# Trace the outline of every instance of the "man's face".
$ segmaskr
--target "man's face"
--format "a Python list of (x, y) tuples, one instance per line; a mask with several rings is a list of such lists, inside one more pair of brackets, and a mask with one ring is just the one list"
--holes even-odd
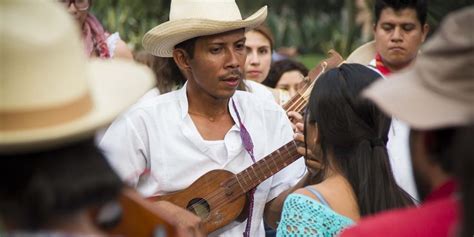
[(193, 90), (193, 93), (204, 94), (216, 99), (229, 99), (234, 93), (242, 79), (246, 56), (244, 29), (240, 29), (215, 35), (201, 37), (196, 40), (193, 60), (189, 60), (190, 71), (191, 73), (188, 82), (189, 89)]
[(381, 13), (379, 20), (374, 27), (374, 34), (376, 51), (380, 54), (385, 65), (386, 66), (393, 71), (397, 71), (409, 65), (416, 56), (421, 45), (424, 41), (429, 28), (426, 24), (422, 26), (417, 17), (416, 9), (407, 8), (396, 11), (392, 8), (384, 8)]

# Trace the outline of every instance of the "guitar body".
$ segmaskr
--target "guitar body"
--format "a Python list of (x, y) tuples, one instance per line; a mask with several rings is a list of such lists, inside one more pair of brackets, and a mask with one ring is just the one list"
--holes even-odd
[[(161, 236), (171, 237), (172, 236), (178, 236), (179, 226), (171, 223), (175, 222), (171, 217), (166, 215), (150, 201), (144, 198), (134, 190), (126, 188), (120, 193), (119, 201), (121, 213), (118, 219), (108, 223), (99, 222), (100, 218), (95, 218), (99, 215), (99, 210), (95, 210), (92, 214), (97, 223), (103, 231), (112, 236), (137, 237), (147, 237), (156, 236), (157, 233), (161, 233)], [(105, 215), (106, 217), (110, 217), (110, 215)]]
[(246, 196), (235, 178), (235, 174), (229, 171), (223, 170), (213, 170), (202, 176), (187, 188), (181, 191), (167, 195), (160, 196), (149, 198), (155, 201), (165, 200), (171, 202), (176, 205), (186, 209), (202, 218), (204, 231), (210, 233), (228, 224), (237, 218), (244, 208), (246, 201)]
[[(165, 200), (188, 210), (201, 217), (204, 226), (203, 227), (206, 233), (210, 233), (224, 226), (237, 219), (241, 221), (245, 219), (247, 210), (246, 205), (246, 193), (257, 186), (262, 182), (301, 157), (297, 150), (297, 146), (295, 142), (291, 141), (239, 173), (237, 174), (224, 170), (214, 170), (209, 172), (202, 176), (187, 188), (181, 191), (167, 195), (162, 196), (152, 197), (151, 200)], [(330, 51), (330, 58), (324, 60), (309, 72), (308, 81), (302, 82), (304, 86), (298, 91), (298, 94), (291, 98), (283, 107), (286, 111), (294, 111), (302, 113), (306, 107), (310, 94), (315, 82), (320, 75), (329, 69), (337, 67), (343, 62), (343, 58), (335, 51)]]

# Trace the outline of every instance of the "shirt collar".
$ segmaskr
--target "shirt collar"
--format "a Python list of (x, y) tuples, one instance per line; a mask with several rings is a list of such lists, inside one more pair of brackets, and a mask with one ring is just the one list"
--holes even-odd
[(389, 68), (384, 65), (381, 55), (378, 52), (375, 56), (375, 66), (384, 76), (388, 76), (391, 72)]
[(443, 198), (448, 197), (455, 193), (457, 186), (457, 185), (454, 179), (450, 179), (441, 185), (436, 189), (433, 191), (426, 197), (425, 202), (432, 201)]
[(188, 114), (188, 103), (186, 90), (187, 86), (187, 82), (185, 82), (185, 83), (178, 91), (178, 99), (181, 111), (181, 119), (184, 119)]
[[(181, 119), (184, 119), (188, 114), (188, 100), (186, 90), (187, 86), (187, 82), (186, 81), (182, 88), (179, 89), (177, 93), (178, 93), (178, 99), (181, 111)], [(236, 91), (229, 101), (228, 107), (231, 115), (237, 127), (240, 128), (240, 125), (237, 117), (232, 105), (232, 100), (234, 100), (237, 109), (242, 120), (243, 121), (245, 121), (245, 113), (239, 103), (238, 98), (239, 97), (235, 95), (239, 92), (237, 91)]]

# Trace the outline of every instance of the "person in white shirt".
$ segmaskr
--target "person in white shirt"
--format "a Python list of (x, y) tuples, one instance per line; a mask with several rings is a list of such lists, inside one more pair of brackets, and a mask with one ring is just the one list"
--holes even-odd
[[(143, 43), (146, 50), (156, 56), (173, 58), (187, 81), (181, 89), (139, 103), (110, 126), (99, 144), (111, 164), (121, 176), (125, 180), (146, 196), (162, 195), (181, 190), (189, 186), (198, 178), (212, 170), (223, 169), (237, 173), (294, 139), (291, 125), (284, 111), (273, 101), (260, 99), (248, 92), (236, 90), (242, 79), (246, 55), (244, 31), (263, 23), (268, 10), (264, 7), (243, 21), (238, 8), (233, 0), (220, 1), (172, 0), (171, 5), (170, 20), (150, 30), (144, 37)], [(299, 159), (259, 184), (254, 194), (250, 222), (233, 222), (211, 233), (210, 236), (258, 236), (264, 237), (263, 218), (274, 227), (279, 218), (283, 202), (287, 194), (304, 185), (308, 179), (304, 159)]]
[[(392, 73), (397, 73), (413, 64), (428, 33), (429, 29), (427, 22), (427, 9), (428, 1), (424, 0), (412, 0), (404, 2), (391, 0), (376, 0), (374, 7), (375, 18), (374, 31), (374, 41), (368, 43), (355, 50), (348, 58), (347, 62), (359, 63), (368, 65), (385, 77)], [(414, 198), (418, 200), (418, 195), (414, 181), (410, 157), (408, 135), (409, 137), (409, 126), (397, 118), (393, 117), (388, 140), (387, 147), (394, 175), (398, 184)]]

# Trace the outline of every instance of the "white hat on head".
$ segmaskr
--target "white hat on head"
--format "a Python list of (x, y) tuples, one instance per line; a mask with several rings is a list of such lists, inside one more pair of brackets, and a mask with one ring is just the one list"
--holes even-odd
[(358, 63), (364, 65), (369, 65), (370, 62), (375, 58), (376, 52), (375, 45), (375, 41), (371, 41), (366, 43), (359, 47), (355, 50), (347, 57), (346, 62), (349, 63)]
[(154, 85), (155, 81), (150, 70), (143, 66), (130, 62), (110, 60), (106, 61), (98, 60), (88, 61), (83, 49), (77, 25), (63, 7), (54, 1), (34, 0), (1, 0), (0, 5), (0, 59), (0, 153), (12, 153), (36, 151), (53, 147), (93, 135), (97, 129), (104, 127)]
[(239, 9), (235, 0), (171, 0), (169, 20), (155, 27), (146, 33), (143, 39), (143, 47), (150, 53), (156, 56), (165, 57), (172, 57), (173, 50), (174, 46), (182, 42), (195, 37), (216, 34), (243, 28), (247, 30), (255, 28), (265, 20), (267, 15), (267, 6), (263, 7), (249, 17), (243, 20)]

